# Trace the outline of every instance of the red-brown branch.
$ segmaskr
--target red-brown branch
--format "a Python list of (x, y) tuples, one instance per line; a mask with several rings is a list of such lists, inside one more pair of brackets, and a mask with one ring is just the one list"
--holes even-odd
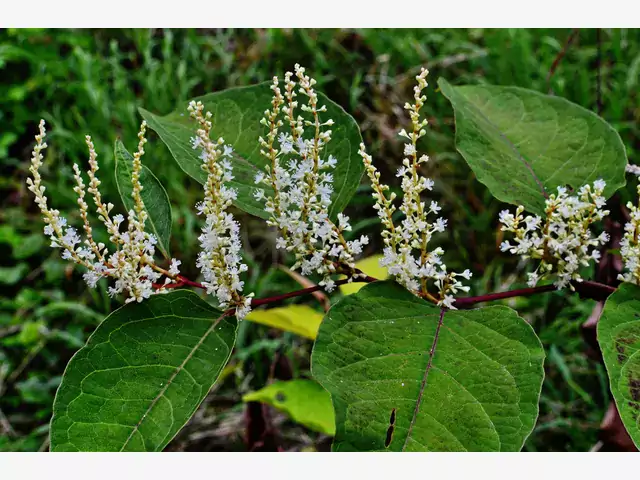
[[(251, 302), (251, 306), (259, 306), (282, 301), (291, 298), (309, 294), (323, 289), (324, 287), (316, 284), (315, 286), (275, 296), (263, 298), (264, 299), (256, 299)], [(363, 278), (353, 279), (352, 282), (364, 282), (369, 283), (378, 281), (375, 277), (366, 276)], [(336, 286), (342, 285), (350, 283), (348, 278), (346, 279), (342, 279), (335, 282)]]
[[(502, 292), (488, 294), (472, 297), (457, 298), (455, 303), (456, 307), (464, 307), (474, 305), (479, 303), (516, 297), (527, 296), (548, 292), (556, 290), (555, 285), (546, 285), (537, 287), (518, 289)], [(583, 298), (587, 298), (597, 300), (604, 300), (617, 289), (601, 283), (591, 281), (573, 282), (573, 285), (576, 292)]]
[[(555, 285), (545, 285), (540, 287), (525, 288), (487, 294), (471, 297), (464, 297), (456, 299), (455, 303), (456, 307), (461, 308), (469, 307), (475, 304), (517, 297), (530, 296), (537, 294), (550, 292), (556, 290)], [(613, 287), (593, 281), (573, 282), (574, 289), (581, 297), (600, 301), (604, 300), (617, 289)], [(307, 295), (323, 289), (323, 286), (317, 285), (275, 296), (252, 300), (251, 305), (255, 307), (277, 303), (292, 298)], [(188, 286), (203, 289), (207, 288), (200, 283), (192, 281), (180, 275), (177, 282), (166, 285), (154, 284), (154, 288), (169, 288), (173, 289)], [(351, 279), (352, 283), (371, 283), (379, 280), (370, 276)], [(335, 281), (336, 286), (350, 283), (349, 278)]]
[(546, 285), (538, 287), (525, 288), (476, 296), (472, 297), (464, 297), (456, 299), (455, 304), (456, 307), (464, 307), (474, 305), (478, 303), (493, 301), (523, 296), (530, 296), (535, 294), (549, 292), (557, 289), (554, 285)]

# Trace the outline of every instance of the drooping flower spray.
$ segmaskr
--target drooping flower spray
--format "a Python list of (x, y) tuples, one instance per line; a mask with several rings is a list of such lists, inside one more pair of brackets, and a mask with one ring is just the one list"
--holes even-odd
[(551, 194), (546, 202), (544, 223), (540, 216), (523, 216), (524, 206), (518, 206), (515, 215), (506, 210), (500, 213), (499, 219), (502, 224), (502, 231), (514, 233), (513, 245), (506, 239), (501, 245), (501, 250), (527, 259), (540, 260), (536, 270), (528, 274), (528, 285), (533, 288), (542, 279), (555, 275), (554, 285), (559, 289), (569, 286), (572, 290), (571, 281), (581, 282), (580, 267), (589, 265), (591, 261), (599, 262), (600, 256), (599, 248), (608, 242), (610, 236), (605, 232), (597, 236), (590, 230), (594, 223), (603, 219), (610, 211), (602, 209), (606, 202), (603, 193), (606, 183), (602, 180), (596, 180), (592, 185), (583, 185), (575, 195), (568, 194), (566, 187), (558, 187), (557, 194)]

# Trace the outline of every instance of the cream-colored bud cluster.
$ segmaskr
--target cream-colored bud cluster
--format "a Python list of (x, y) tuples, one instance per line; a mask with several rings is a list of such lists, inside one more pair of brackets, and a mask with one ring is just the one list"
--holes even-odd
[(513, 244), (505, 240), (501, 245), (501, 250), (530, 259), (540, 260), (536, 270), (528, 275), (528, 283), (532, 288), (542, 279), (555, 275), (554, 285), (559, 289), (569, 286), (572, 290), (571, 281), (583, 281), (579, 272), (580, 266), (588, 266), (592, 260), (598, 262), (601, 254), (598, 248), (609, 242), (609, 236), (605, 231), (597, 237), (590, 229), (594, 223), (603, 219), (610, 212), (602, 208), (606, 202), (603, 193), (606, 183), (602, 180), (598, 180), (593, 183), (593, 188), (589, 185), (582, 186), (576, 195), (570, 195), (565, 187), (558, 187), (557, 194), (551, 194), (546, 201), (544, 224), (540, 216), (523, 215), (524, 207), (518, 206), (515, 215), (506, 210), (500, 213), (499, 219), (502, 224), (502, 231), (511, 232), (515, 235)]
[[(619, 280), (640, 285), (640, 183), (637, 187), (637, 192), (639, 199), (639, 204), (635, 206), (632, 202), (628, 202), (627, 206), (630, 218), (628, 222), (625, 224), (623, 237), (620, 243), (620, 252), (623, 262), (625, 272), (618, 276)], [(640, 167), (631, 164), (626, 167), (628, 172), (640, 177)]]
[[(326, 155), (324, 151), (331, 138), (331, 130), (324, 128), (333, 126), (333, 119), (321, 121), (320, 114), (326, 112), (326, 105), (320, 106), (318, 95), (314, 88), (316, 81), (305, 74), (305, 68), (295, 65), (296, 83), (293, 79), (295, 73), (287, 72), (284, 78), (284, 96), (280, 90), (278, 77), (274, 77), (272, 85), (273, 97), (271, 109), (266, 111), (261, 123), (269, 129), (266, 138), (260, 137), (261, 153), (269, 160), (265, 173), (256, 174), (255, 183), (261, 187), (255, 190), (255, 199), (266, 201), (266, 211), (271, 215), (267, 223), (280, 229), (281, 237), (277, 238), (276, 246), (293, 253), (296, 261), (292, 268), (301, 270), (304, 275), (315, 273), (322, 276), (321, 284), (330, 292), (335, 286), (335, 282), (330, 276), (335, 273), (346, 273), (352, 279), (355, 269), (355, 258), (369, 241), (366, 235), (351, 241), (345, 241), (344, 232), (351, 230), (348, 217), (338, 213), (336, 224), (329, 216), (333, 186), (333, 176), (331, 172), (338, 160), (331, 155)], [(299, 107), (308, 116), (296, 115), (298, 93), (308, 100)], [(263, 185), (273, 191), (266, 197)], [(284, 123), (288, 124), (288, 132), (280, 131)]]
[(188, 107), (191, 116), (198, 124), (196, 136), (192, 138), (192, 148), (201, 148), (202, 169), (208, 174), (204, 190), (204, 200), (196, 206), (199, 214), (205, 215), (205, 224), (199, 237), (200, 245), (202, 249), (198, 256), (197, 265), (201, 270), (205, 280), (203, 284), (206, 288), (208, 293), (216, 296), (222, 308), (235, 308), (237, 318), (241, 321), (250, 311), (252, 294), (245, 296), (240, 295), (245, 284), (240, 279), (240, 274), (246, 271), (247, 267), (241, 260), (240, 252), (242, 247), (239, 235), (239, 224), (227, 209), (237, 197), (237, 191), (224, 184), (233, 180), (231, 160), (233, 149), (220, 138), (215, 142), (210, 139), (212, 125), (210, 112), (204, 113), (204, 105), (200, 102), (191, 101)]
[[(96, 174), (99, 169), (95, 149), (90, 137), (86, 136), (86, 142), (89, 149), (89, 186), (86, 190), (79, 166), (74, 164), (75, 191), (85, 234), (84, 241), (73, 227), (67, 226), (67, 219), (61, 216), (59, 211), (48, 207), (47, 199), (39, 170), (42, 165), (43, 151), (48, 146), (45, 142), (45, 121), (41, 120), (32, 157), (30, 169), (32, 176), (27, 179), (28, 189), (34, 193), (36, 202), (42, 213), (45, 224), (44, 233), (51, 238), (51, 247), (62, 249), (62, 257), (88, 269), (83, 277), (88, 285), (93, 288), (102, 277), (109, 277), (115, 280), (114, 286), (109, 287), (109, 294), (113, 296), (122, 292), (127, 295), (126, 302), (141, 301), (153, 294), (166, 292), (165, 286), (174, 282), (179, 273), (176, 266), (170, 273), (155, 264), (154, 257), (156, 240), (155, 236), (144, 231), (144, 225), (147, 214), (141, 195), (142, 187), (140, 182), (141, 160), (144, 150), (146, 124), (143, 122), (139, 135), (140, 142), (132, 166), (132, 197), (135, 207), (128, 214), (128, 230), (122, 233), (119, 227), (124, 219), (122, 215), (111, 216), (112, 204), (104, 204), (99, 189), (100, 182)], [(99, 218), (105, 226), (116, 249), (112, 254), (104, 243), (96, 243), (93, 237), (93, 229), (89, 220), (89, 208), (85, 198), (87, 192), (92, 195)], [(164, 283), (156, 285), (156, 282), (164, 276)]]
[[(420, 166), (429, 160), (428, 155), (418, 155), (417, 141), (426, 134), (427, 120), (421, 118), (420, 111), (427, 97), (422, 92), (428, 85), (426, 79), (429, 71), (423, 68), (420, 74), (416, 76), (417, 84), (414, 88), (414, 104), (406, 103), (404, 107), (409, 113), (412, 125), (410, 134), (402, 128), (400, 134), (407, 142), (404, 147), (404, 160), (396, 175), (401, 178), (403, 200), (399, 209), (404, 215), (403, 221), (396, 225), (392, 217), (395, 210), (394, 201), (397, 196), (393, 193), (386, 197), (388, 186), (381, 183), (380, 174), (375, 167), (371, 156), (366, 153), (365, 146), (361, 143), (359, 152), (363, 159), (366, 171), (374, 189), (373, 196), (376, 201), (375, 208), (384, 228), (382, 235), (385, 247), (383, 258), (380, 262), (397, 281), (415, 294), (436, 302), (440, 305), (449, 308), (454, 308), (454, 295), (459, 291), (468, 291), (469, 287), (463, 285), (456, 277), (471, 278), (471, 272), (467, 270), (460, 274), (448, 271), (441, 258), (445, 251), (440, 247), (430, 250), (429, 245), (434, 233), (445, 231), (447, 223), (446, 219), (439, 217), (432, 221), (427, 217), (438, 214), (441, 209), (437, 202), (431, 201), (428, 206), (422, 199), (423, 192), (432, 190), (435, 182), (420, 175)], [(429, 282), (433, 282), (438, 292), (436, 297), (428, 291)]]

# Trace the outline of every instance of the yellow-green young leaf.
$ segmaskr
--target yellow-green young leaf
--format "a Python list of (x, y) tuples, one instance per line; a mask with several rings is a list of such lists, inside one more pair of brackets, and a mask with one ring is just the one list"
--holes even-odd
[(243, 395), (243, 402), (257, 401), (273, 406), (285, 412), (295, 421), (313, 430), (330, 435), (335, 435), (335, 418), (330, 394), (317, 383), (310, 380), (299, 379), (295, 380), (275, 382), (258, 391)]
[[(272, 99), (271, 82), (245, 87), (233, 88), (192, 99), (202, 102), (206, 110), (211, 111), (213, 125), (212, 136), (221, 137), (235, 149), (232, 159), (234, 179), (228, 184), (239, 192), (234, 204), (239, 208), (253, 215), (268, 219), (269, 213), (264, 210), (264, 202), (254, 199), (254, 193), (259, 189), (264, 189), (266, 194), (273, 193), (263, 185), (255, 186), (255, 174), (263, 170), (270, 161), (260, 153), (258, 138), (266, 135), (266, 128), (259, 123)], [(356, 121), (338, 105), (319, 92), (319, 103), (327, 106), (327, 111), (322, 114), (322, 119), (333, 119), (335, 123), (332, 127), (332, 140), (323, 151), (324, 156), (334, 155), (338, 162), (333, 172), (333, 185), (332, 204), (329, 213), (333, 219), (344, 209), (358, 187), (364, 168), (358, 149), (362, 140)], [(195, 123), (189, 116), (186, 101), (181, 108), (165, 116), (158, 116), (143, 109), (139, 110), (152, 129), (156, 131), (182, 169), (200, 183), (206, 182), (206, 174), (201, 168), (200, 152), (192, 148), (190, 139), (195, 136)], [(299, 114), (306, 118), (309, 114), (299, 110)]]
[(395, 283), (388, 281), (368, 284), (357, 293), (343, 298), (327, 314), (321, 325), (312, 354), (312, 372), (314, 377), (331, 395), (336, 417), (336, 433), (333, 449), (339, 451), (519, 451), (535, 425), (543, 376), (544, 350), (532, 328), (509, 307), (497, 306), (473, 310), (444, 311), (414, 296)]
[[(169, 250), (172, 222), (171, 204), (167, 192), (154, 174), (143, 163), (140, 177), (140, 181), (143, 188), (141, 195), (148, 215), (147, 224), (157, 239), (157, 246), (166, 258), (170, 257)], [(115, 178), (119, 193), (127, 211), (134, 208), (133, 200), (131, 196), (132, 190), (131, 173), (133, 157), (126, 149), (121, 141), (117, 140), (115, 144)]]
[(556, 193), (557, 187), (569, 185), (575, 189), (601, 178), (607, 183), (604, 193), (607, 198), (625, 183), (625, 167), (627, 163), (625, 148), (617, 132), (596, 114), (564, 99), (521, 88), (484, 85), (453, 87), (441, 77), (437, 83), (454, 108), (456, 129), (456, 147), (474, 172), (478, 180), (486, 186), (496, 199), (516, 205), (522, 205), (531, 212), (544, 216), (545, 194)]
[(194, 413), (228, 361), (235, 343), (237, 322), (234, 317), (224, 316), (193, 292), (179, 290), (163, 295), (155, 295), (141, 303), (130, 303), (118, 309), (106, 318), (68, 364), (54, 401), (50, 433), (52, 451), (161, 451)]
[[(383, 256), (381, 255), (374, 255), (358, 261), (356, 263), (356, 267), (366, 274), (379, 280), (384, 280), (388, 278), (387, 268), (380, 266), (379, 261)], [(350, 283), (342, 285), (339, 288), (344, 295), (347, 295), (355, 293), (361, 289), (364, 285), (364, 283), (359, 282), (355, 283)]]
[(253, 310), (246, 318), (246, 320), (294, 333), (312, 340), (316, 338), (317, 332), (324, 315), (305, 305), (288, 305), (290, 306), (261, 310)]
[(610, 388), (624, 424), (635, 445), (640, 449), (640, 287), (624, 282), (607, 300), (597, 326), (597, 336), (610, 382)]

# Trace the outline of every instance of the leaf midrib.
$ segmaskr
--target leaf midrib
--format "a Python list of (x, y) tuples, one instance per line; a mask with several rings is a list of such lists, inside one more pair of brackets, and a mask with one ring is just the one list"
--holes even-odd
[(412, 431), (418, 416), (422, 400), (427, 384), (429, 374), (431, 370), (439, 337), (439, 333), (442, 326), (446, 311), (443, 307), (440, 312), (439, 318), (431, 348), (429, 352), (429, 358), (423, 376), (418, 396), (411, 421), (410, 422), (404, 444), (401, 451), (405, 451), (411, 436)]
[(217, 318), (202, 336), (200, 339), (187, 355), (183, 361), (175, 370), (163, 387), (152, 401), (147, 409), (133, 429), (121, 448), (120, 451), (121, 453), (129, 443), (144, 421), (160, 399), (166, 392), (173, 381), (191, 359), (197, 350), (201, 347), (208, 336), (212, 333), (223, 318), (224, 318), (230, 315), (226, 312)]

